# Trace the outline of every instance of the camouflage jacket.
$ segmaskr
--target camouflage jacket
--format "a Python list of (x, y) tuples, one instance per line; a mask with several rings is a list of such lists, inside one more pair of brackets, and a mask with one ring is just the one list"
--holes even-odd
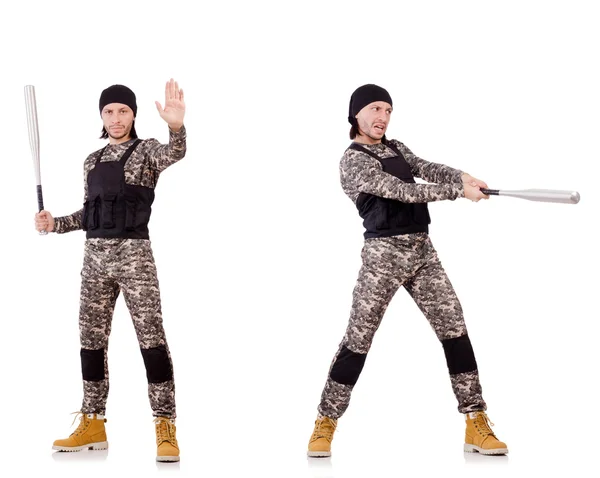
[[(409, 165), (413, 176), (434, 184), (420, 184), (406, 183), (394, 176), (383, 171), (381, 163), (366, 153), (350, 149), (346, 150), (341, 160), (339, 169), (342, 189), (355, 204), (361, 192), (380, 197), (397, 200), (407, 203), (421, 203), (442, 200), (453, 200), (464, 196), (464, 190), (461, 176), (463, 172), (445, 165), (426, 161), (413, 154), (411, 150), (398, 140), (390, 140), (400, 151)], [(360, 144), (383, 159), (396, 156), (394, 151), (382, 143), (370, 145)]]
[[(160, 143), (155, 139), (144, 140), (140, 143), (127, 161), (124, 168), (125, 182), (132, 185), (139, 185), (151, 188), (155, 188), (161, 172), (184, 157), (186, 152), (186, 133), (184, 125), (178, 132), (169, 131), (169, 144), (165, 145)], [(82, 229), (83, 208), (68, 216), (56, 217), (54, 231), (58, 233), (65, 233), (75, 230)], [(111, 144), (107, 146), (101, 161), (118, 161), (130, 145), (130, 141), (119, 144)], [(89, 171), (93, 169), (102, 150), (101, 149), (90, 154), (84, 162), (84, 203), (87, 199), (87, 178)]]

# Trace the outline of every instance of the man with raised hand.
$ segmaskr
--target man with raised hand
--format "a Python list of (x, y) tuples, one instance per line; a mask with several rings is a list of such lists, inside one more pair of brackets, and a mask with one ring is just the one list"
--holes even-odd
[(169, 144), (161, 144), (155, 139), (139, 140), (135, 128), (137, 109), (136, 97), (132, 90), (122, 85), (113, 85), (101, 92), (99, 110), (103, 125), (101, 137), (109, 140), (105, 147), (89, 155), (84, 164), (84, 207), (71, 215), (54, 218), (47, 210), (35, 215), (36, 230), (60, 233), (83, 229), (86, 233), (80, 301), (79, 320), (83, 385), (83, 400), (79, 425), (69, 438), (54, 441), (53, 449), (61, 451), (79, 451), (83, 449), (106, 449), (108, 445), (104, 423), (109, 384), (107, 350), (113, 312), (118, 295), (122, 291), (134, 325), (146, 370), (149, 399), (155, 421), (157, 448), (157, 461), (180, 461), (175, 425), (175, 388), (172, 362), (163, 327), (158, 279), (149, 236), (148, 226), (158, 177), (164, 170), (184, 157), (186, 150), (186, 132), (183, 124), (185, 108), (183, 91), (172, 78), (165, 86), (165, 106), (156, 101), (157, 112), (169, 126)]

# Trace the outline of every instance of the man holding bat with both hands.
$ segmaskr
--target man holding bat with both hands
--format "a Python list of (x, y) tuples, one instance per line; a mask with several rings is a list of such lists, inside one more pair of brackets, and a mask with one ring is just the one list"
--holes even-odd
[(186, 132), (183, 124), (185, 109), (183, 91), (172, 79), (166, 84), (164, 108), (156, 101), (157, 111), (169, 127), (169, 144), (163, 145), (154, 139), (140, 140), (135, 130), (137, 107), (135, 93), (123, 85), (114, 85), (101, 92), (99, 108), (103, 124), (102, 137), (110, 141), (105, 147), (89, 155), (84, 164), (84, 207), (71, 215), (54, 218), (47, 210), (36, 213), (35, 222), (37, 231), (63, 233), (83, 229), (86, 233), (79, 316), (83, 386), (83, 401), (79, 426), (69, 438), (55, 441), (53, 448), (62, 451), (78, 451), (86, 448), (103, 449), (108, 447), (104, 417), (109, 387), (107, 360), (107, 349), (113, 312), (118, 295), (122, 291), (134, 324), (146, 370), (149, 398), (155, 422), (158, 461), (180, 461), (175, 425), (175, 390), (172, 362), (162, 323), (159, 284), (148, 232), (148, 227), (156, 183), (161, 172), (184, 157), (186, 150)]
[[(464, 451), (495, 455), (508, 453), (507, 446), (494, 435), (487, 416), (474, 353), (467, 332), (461, 306), (428, 235), (429, 215), (427, 202), (465, 198), (476, 201), (489, 198), (479, 188), (487, 188), (486, 183), (458, 170), (418, 158), (402, 142), (387, 139), (385, 134), (392, 114), (392, 99), (386, 90), (376, 85), (368, 84), (360, 87), (351, 96), (349, 109), (350, 137), (354, 141), (345, 152), (340, 164), (340, 175), (343, 190), (355, 204), (365, 227), (362, 265), (354, 291), (349, 323), (343, 339), (332, 361), (319, 406), (313, 434), (309, 440), (308, 455), (312, 457), (331, 456), (331, 444), (338, 420), (348, 408), (352, 391), (362, 370), (375, 333), (392, 298), (398, 289), (403, 286), (425, 315), (443, 346), (453, 390), (458, 402), (458, 411), (465, 414), (466, 428)], [(416, 184), (414, 178), (419, 177), (432, 184)], [(406, 383), (407, 391), (418, 389), (419, 385)], [(436, 443), (428, 443), (433, 450)]]

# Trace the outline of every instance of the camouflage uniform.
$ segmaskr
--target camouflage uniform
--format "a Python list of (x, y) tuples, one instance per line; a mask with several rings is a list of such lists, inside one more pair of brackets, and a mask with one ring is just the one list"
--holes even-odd
[[(147, 372), (149, 399), (154, 416), (176, 417), (175, 390), (171, 359), (163, 327), (158, 279), (150, 241), (145, 239), (113, 238), (88, 238), (85, 243), (79, 318), (84, 396), (81, 412), (105, 414), (109, 385), (107, 359), (107, 349), (114, 306), (120, 291), (122, 291), (133, 321)], [(170, 131), (169, 145), (162, 145), (156, 139), (143, 140), (125, 163), (124, 174), (126, 184), (155, 188), (160, 172), (184, 157), (186, 150), (186, 132), (183, 126), (178, 132)], [(61, 234), (82, 228), (83, 209), (70, 215), (55, 218), (55, 231)], [(120, 144), (108, 144), (100, 161), (118, 161), (130, 145), (131, 141)], [(87, 175), (94, 168), (102, 149), (89, 155), (84, 164), (84, 184), (86, 201), (88, 193)], [(168, 367), (156, 368), (162, 358), (168, 360)], [(93, 369), (90, 364), (102, 365)]]
[[(403, 286), (425, 315), (443, 345), (449, 367), (451, 383), (461, 413), (486, 409), (460, 303), (449, 280), (427, 233), (415, 233), (366, 239), (362, 251), (362, 265), (353, 294), (353, 303), (346, 333), (332, 362), (318, 409), (320, 415), (336, 419), (342, 416), (349, 404), (352, 390), (360, 374), (376, 331), (389, 303), (398, 289)], [(366, 193), (407, 203), (418, 203), (465, 197), (460, 171), (440, 164), (428, 162), (416, 156), (402, 143), (392, 140), (393, 144), (402, 154), (410, 166), (412, 174), (434, 184), (408, 184), (383, 171), (381, 163), (365, 153), (349, 149), (345, 153), (340, 164), (341, 181), (344, 192), (356, 203), (360, 193)], [(382, 143), (363, 146), (383, 159), (397, 156), (392, 149)], [(457, 353), (472, 357), (467, 366), (455, 365)]]

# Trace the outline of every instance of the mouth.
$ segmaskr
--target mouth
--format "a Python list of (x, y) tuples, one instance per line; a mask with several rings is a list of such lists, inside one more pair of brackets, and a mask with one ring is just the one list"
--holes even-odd
[(376, 124), (375, 126), (374, 124), (374, 129), (379, 132), (385, 132), (385, 125), (381, 124)]

